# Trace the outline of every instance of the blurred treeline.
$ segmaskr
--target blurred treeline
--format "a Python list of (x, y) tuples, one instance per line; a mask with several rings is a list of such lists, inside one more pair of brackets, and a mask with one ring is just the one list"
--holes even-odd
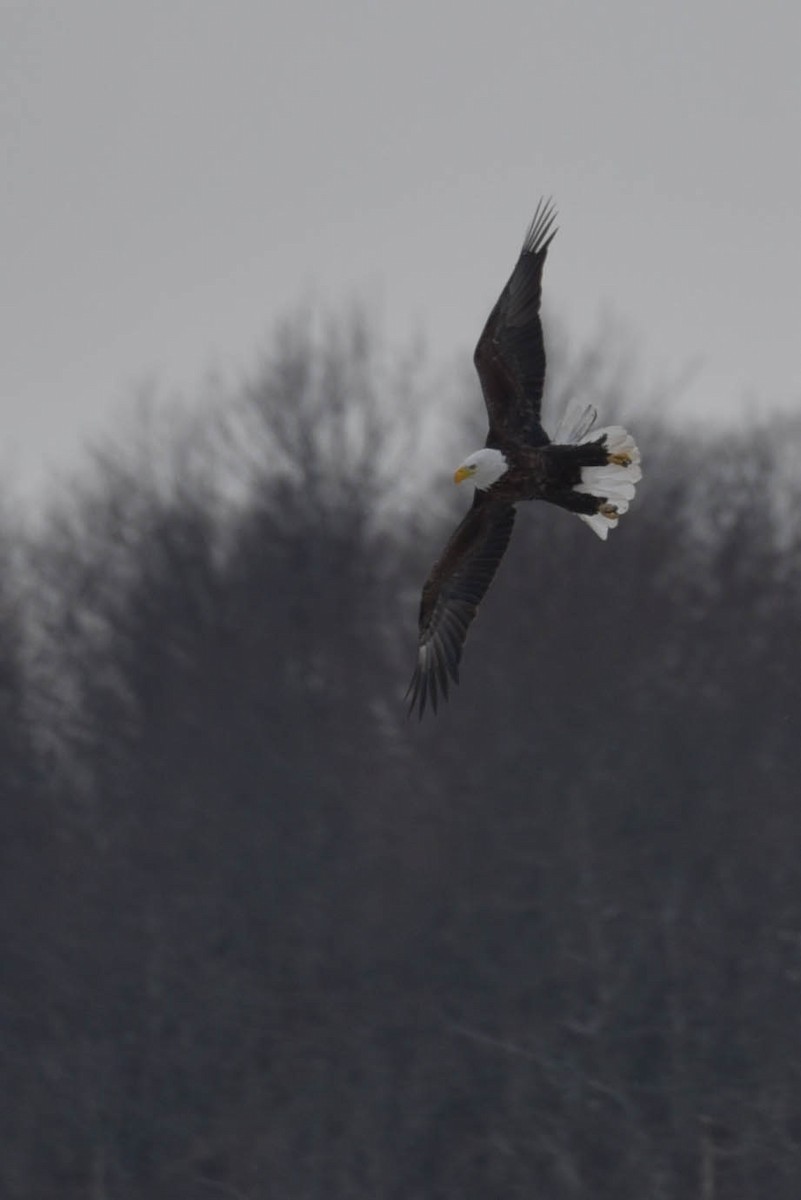
[[(539, 504), (521, 512), (510, 550), (466, 647), (462, 685), (436, 720), (408, 721), (401, 700), (413, 665), (419, 585), (467, 496), (448, 487), (454, 461), (477, 445), (483, 422), (474, 383), (462, 391), (474, 425), (448, 430), (432, 457), (427, 409), (443, 388), (408, 360), (392, 362), (357, 318), (312, 338), (298, 322), (277, 335), (274, 350), (228, 402), (201, 416), (140, 413), (59, 498), (32, 536), (5, 522), (1, 595), (2, 985), (0, 1196), (22, 1200), (244, 1200), (488, 1200), (495, 1197), (739, 1200), (796, 1200), (801, 1193), (801, 543), (798, 420), (713, 437), (631, 414), (646, 468), (635, 506), (605, 546), (572, 516)], [(553, 406), (584, 392), (615, 419), (632, 397), (599, 351), (551, 363)]]

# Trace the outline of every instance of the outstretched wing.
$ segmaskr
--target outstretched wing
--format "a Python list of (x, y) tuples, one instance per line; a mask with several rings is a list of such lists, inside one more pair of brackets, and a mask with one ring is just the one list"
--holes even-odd
[(492, 580), (509, 542), (516, 512), (512, 505), (488, 499), (485, 493), (477, 491), (473, 505), (450, 538), (441, 556), (432, 569), (423, 587), (420, 607), (418, 660), (407, 694), (410, 698), (410, 714), (416, 707), (421, 718), (428, 699), (435, 713), (439, 697), (448, 698), (449, 678), (458, 684), (458, 668), (469, 627)]
[(475, 350), (474, 361), (481, 383), (489, 418), (488, 445), (509, 439), (536, 446), (548, 443), (548, 438), (541, 426), (540, 417), (546, 365), (543, 334), (539, 314), (541, 298), (541, 278), (548, 247), (556, 232), (553, 225), (556, 215), (552, 202), (540, 201), (526, 236), (519, 259), (485, 326)]

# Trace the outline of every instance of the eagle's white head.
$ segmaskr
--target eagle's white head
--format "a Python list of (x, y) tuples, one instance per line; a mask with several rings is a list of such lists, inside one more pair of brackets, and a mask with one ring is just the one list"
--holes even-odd
[(460, 483), (465, 480), (471, 480), (477, 489), (486, 490), (505, 474), (508, 468), (508, 462), (500, 450), (492, 448), (483, 448), (468, 456), (454, 474), (454, 483)]

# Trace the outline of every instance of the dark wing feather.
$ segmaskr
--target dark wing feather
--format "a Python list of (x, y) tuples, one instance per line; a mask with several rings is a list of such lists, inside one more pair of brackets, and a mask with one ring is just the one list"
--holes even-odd
[(556, 212), (551, 202), (540, 201), (528, 230), (519, 259), (485, 326), (475, 350), (474, 361), (481, 383), (489, 418), (488, 445), (497, 444), (509, 440), (520, 441), (533, 446), (547, 444), (549, 440), (542, 428), (540, 418), (546, 363), (543, 334), (539, 314), (541, 298), (541, 278), (548, 247), (556, 232), (553, 226)]
[(485, 494), (477, 491), (473, 505), (453, 534), (423, 587), (420, 609), (418, 660), (407, 694), (411, 697), (409, 711), (417, 710), (421, 718), (429, 699), (435, 713), (439, 697), (448, 698), (449, 678), (458, 684), (458, 668), (469, 627), (503, 557), (513, 528), (516, 509), (510, 504), (489, 500)]

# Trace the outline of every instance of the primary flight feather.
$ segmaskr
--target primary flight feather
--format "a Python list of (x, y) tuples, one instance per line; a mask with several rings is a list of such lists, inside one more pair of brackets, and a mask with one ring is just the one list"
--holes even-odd
[(470, 455), (453, 475), (456, 483), (470, 479), (476, 488), (473, 504), (452, 535), (425, 582), (420, 603), (418, 658), (409, 688), (410, 708), (422, 716), (428, 701), (436, 712), (439, 697), (447, 698), (450, 681), (458, 682), (459, 665), (468, 629), (505, 553), (512, 531), (518, 501), (540, 499), (561, 506), (586, 521), (602, 540), (626, 511), (641, 477), (640, 454), (632, 437), (620, 426), (593, 428), (596, 416), (592, 406), (564, 414), (551, 441), (540, 423), (546, 359), (540, 316), (542, 271), (549, 246), (556, 232), (553, 203), (541, 201), (527, 232), (518, 261), (481, 334), (474, 355), (490, 423), (485, 447)]

